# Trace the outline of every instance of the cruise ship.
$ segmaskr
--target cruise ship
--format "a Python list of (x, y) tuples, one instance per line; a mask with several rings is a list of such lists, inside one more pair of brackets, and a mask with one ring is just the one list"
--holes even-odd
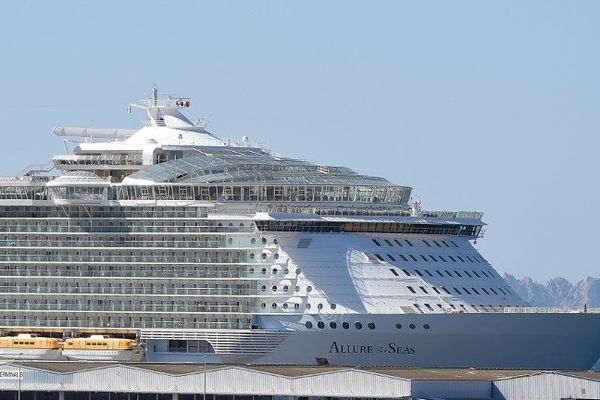
[(189, 98), (159, 98), (156, 86), (149, 98), (129, 106), (147, 111), (148, 122), (138, 130), (57, 126), (53, 131), (65, 144), (65, 154), (53, 156), (49, 164), (28, 167), (17, 176), (0, 178), (0, 330), (4, 336), (39, 335), (70, 343), (77, 338), (90, 338), (92, 359), (100, 337), (126, 338), (140, 345), (144, 362), (173, 362), (375, 366), (588, 369), (600, 358), (600, 313), (590, 311), (533, 309), (518, 296), (474, 246), (485, 225), (479, 212), (427, 211), (411, 199), (411, 187), (394, 184), (384, 178), (360, 174), (347, 167), (324, 165), (278, 155), (244, 137), (239, 141), (223, 139), (207, 131), (203, 121), (193, 122), (182, 113), (191, 106)]

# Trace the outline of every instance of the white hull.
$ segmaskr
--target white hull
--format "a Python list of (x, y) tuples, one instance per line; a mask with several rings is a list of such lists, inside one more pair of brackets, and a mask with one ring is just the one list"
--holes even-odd
[(60, 349), (34, 349), (12, 348), (0, 348), (0, 359), (23, 360), (58, 360), (62, 358), (62, 354)]
[(143, 350), (98, 350), (76, 349), (69, 349), (67, 350), (63, 350), (62, 354), (69, 360), (101, 361), (109, 361), (130, 362), (141, 361), (143, 357)]

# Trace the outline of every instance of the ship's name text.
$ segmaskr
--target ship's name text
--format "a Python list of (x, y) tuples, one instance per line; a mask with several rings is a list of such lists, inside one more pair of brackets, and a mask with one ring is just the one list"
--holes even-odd
[(387, 343), (387, 346), (362, 345), (354, 344), (343, 344), (335, 341), (330, 345), (329, 353), (342, 354), (364, 354), (383, 353), (407, 355), (411, 355), (416, 353), (415, 347), (411, 346), (399, 345), (394, 342)]

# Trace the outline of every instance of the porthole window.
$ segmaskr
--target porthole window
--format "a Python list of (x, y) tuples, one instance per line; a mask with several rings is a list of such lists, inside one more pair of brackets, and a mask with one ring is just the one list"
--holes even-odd
[(301, 272), (301, 268), (300, 270), (299, 268), (295, 270), (296, 275), (299, 275)]
[(306, 304), (306, 309), (310, 309), (311, 308), (311, 304), (309, 303)]
[(272, 308), (275, 309), (277, 308), (277, 304), (276, 303), (272, 303)]
[(277, 286), (275, 285), (272, 286), (272, 291), (277, 291)]
[(274, 244), (278, 244), (278, 239), (275, 238), (273, 241)]
[(349, 329), (349, 323), (347, 322), (343, 322), (342, 325), (343, 328), (345, 329)]
[(250, 253), (250, 258), (253, 259), (255, 258), (255, 254), (254, 253)]
[(266, 274), (267, 271), (266, 268), (263, 268), (261, 271), (262, 274)]
[(325, 328), (323, 327), (325, 326), (323, 321), (319, 321), (317, 324), (317, 326), (321, 329)]
[(254, 238), (251, 239), (251, 244), (255, 244), (256, 243), (256, 239)]
[(274, 254), (274, 259), (278, 259), (279, 258), (279, 254), (277, 253)]
[(306, 321), (305, 324), (306, 328), (311, 329), (313, 325), (311, 321)]
[(283, 304), (283, 309), (288, 309), (288, 304), (286, 303)]
[(310, 286), (307, 287), (307, 292), (311, 292), (312, 291), (312, 287)]
[(320, 302), (317, 306), (317, 307), (320, 311), (323, 307), (323, 304), (321, 303)]
[(424, 323), (423, 328), (427, 330), (430, 329), (430, 325), (429, 324), (425, 324)]
[(244, 223), (240, 223), (239, 225), (240, 227), (244, 227)]
[(373, 322), (369, 322), (368, 324), (368, 328), (372, 330), (375, 329), (375, 324)]
[(295, 286), (295, 291), (298, 292), (300, 291), (300, 286), (296, 285), (298, 286)]
[(262, 258), (263, 260), (267, 258), (267, 254), (266, 253), (262, 253)]
[(329, 325), (331, 329), (336, 329), (337, 327), (337, 326), (336, 322), (332, 321), (331, 321)]
[(264, 285), (260, 287), (262, 288), (261, 289), (262, 291), (266, 291), (266, 286)]
[(229, 238), (228, 241), (229, 244), (232, 244), (233, 241), (232, 238)]
[(250, 268), (249, 271), (250, 274), (254, 274), (255, 270), (254, 272), (254, 268)]
[(331, 304), (330, 307), (333, 311), (334, 308), (335, 310), (337, 306), (335, 305), (337, 304)]
[(355, 328), (359, 330), (362, 329), (362, 323), (358, 322), (355, 323)]
[(263, 237), (261, 240), (263, 244), (266, 244), (267, 243), (267, 239)]
[(261, 306), (263, 309), (266, 308), (266, 303), (261, 303)]
[(289, 269), (287, 268), (285, 268), (283, 272), (285, 272), (283, 273), (287, 275), (289, 273)]
[(286, 292), (288, 292), (289, 288), (287, 285), (283, 287), (283, 291)]
[(411, 323), (409, 326), (410, 329), (414, 329), (417, 327), (415, 325)]
[(272, 269), (272, 273), (275, 274), (279, 273), (278, 272), (278, 270), (279, 269), (276, 268)]
[(395, 325), (396, 329), (401, 329), (402, 327), (403, 326), (399, 323), (396, 323)]
[(297, 310), (299, 309), (300, 305), (301, 304), (295, 303), (294, 305), (294, 309)]

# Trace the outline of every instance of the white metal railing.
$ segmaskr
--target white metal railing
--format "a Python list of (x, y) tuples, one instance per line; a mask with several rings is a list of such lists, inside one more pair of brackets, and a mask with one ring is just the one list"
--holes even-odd
[(592, 313), (600, 313), (600, 308), (583, 308), (585, 307), (577, 308), (548, 307), (506, 307), (502, 309), (504, 313), (585, 313), (583, 312)]

